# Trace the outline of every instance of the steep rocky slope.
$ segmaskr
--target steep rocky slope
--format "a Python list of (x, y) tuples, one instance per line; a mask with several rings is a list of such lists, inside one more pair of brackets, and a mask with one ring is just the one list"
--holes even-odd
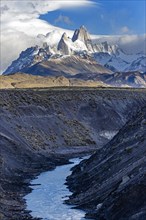
[(57, 89), (27, 90), (23, 89), (21, 90), (0, 90), (0, 97), (0, 149), (0, 218), (4, 220), (17, 220), (32, 219), (24, 210), (24, 201), (22, 198), (29, 190), (28, 186), (31, 179), (36, 175), (42, 171), (52, 169), (57, 165), (66, 163), (68, 158), (94, 151), (101, 147), (111, 139), (126, 122), (133, 113), (146, 103), (146, 94), (145, 90), (91, 89), (83, 90), (85, 89)]
[(100, 220), (142, 220), (146, 219), (146, 106), (133, 117), (126, 124), (111, 141), (91, 157), (73, 169), (72, 175), (67, 179), (68, 181), (69, 187), (73, 194), (68, 202), (70, 204), (75, 204), (83, 208), (88, 212), (87, 217)]

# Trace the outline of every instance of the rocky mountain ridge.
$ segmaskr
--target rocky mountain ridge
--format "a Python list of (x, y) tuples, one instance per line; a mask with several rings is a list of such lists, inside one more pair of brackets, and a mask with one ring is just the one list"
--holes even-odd
[(9, 74), (21, 71), (26, 68), (31, 67), (42, 62), (54, 59), (56, 60), (64, 58), (66, 56), (70, 56), (70, 57), (74, 56), (83, 57), (84, 54), (96, 61), (97, 63), (102, 65), (112, 71), (123, 71), (121, 72), (135, 71), (146, 72), (146, 55), (141, 53), (137, 54), (127, 54), (116, 45), (111, 45), (107, 42), (103, 42), (99, 44), (93, 42), (88, 32), (84, 26), (81, 26), (80, 29), (75, 30), (73, 37), (69, 38), (65, 32), (61, 37), (56, 31), (49, 33), (45, 36), (44, 35), (38, 36), (42, 42), (42, 46), (37, 46), (29, 48), (22, 52), (17, 60), (13, 61), (11, 65), (7, 69), (3, 74)]

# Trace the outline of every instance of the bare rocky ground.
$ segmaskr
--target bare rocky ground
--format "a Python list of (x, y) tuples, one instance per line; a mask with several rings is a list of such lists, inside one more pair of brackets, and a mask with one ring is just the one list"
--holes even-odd
[(25, 202), (22, 197), (30, 191), (29, 184), (31, 179), (43, 171), (54, 169), (55, 166), (67, 163), (69, 158), (89, 153), (101, 148), (109, 141), (138, 110), (145, 105), (146, 99), (146, 90), (134, 89), (79, 89), (65, 89), (58, 88), (54, 89), (40, 89), (0, 90), (0, 117), (1, 121), (0, 128), (0, 190), (0, 219), (5, 220), (18, 220), (31, 219), (31, 216), (24, 210), (25, 206)]

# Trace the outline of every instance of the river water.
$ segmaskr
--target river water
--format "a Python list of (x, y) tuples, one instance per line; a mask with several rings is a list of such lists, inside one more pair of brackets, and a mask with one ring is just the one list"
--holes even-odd
[(70, 194), (71, 196), (71, 194), (64, 184), (66, 180), (66, 177), (71, 174), (70, 170), (73, 166), (77, 165), (80, 161), (87, 158), (88, 157), (81, 159), (77, 158), (70, 160), (74, 164), (69, 164), (61, 166), (59, 166), (54, 170), (41, 173), (35, 180), (31, 181), (31, 184), (42, 184), (40, 185), (35, 185), (30, 187), (33, 189), (32, 192), (24, 197), (26, 201), (27, 206), (27, 210), (30, 210), (33, 217), (38, 217), (43, 219), (44, 220), (80, 220), (84, 219), (85, 213), (84, 211), (77, 209), (73, 209), (72, 207), (74, 206), (67, 205), (63, 203), (65, 199), (67, 199)]

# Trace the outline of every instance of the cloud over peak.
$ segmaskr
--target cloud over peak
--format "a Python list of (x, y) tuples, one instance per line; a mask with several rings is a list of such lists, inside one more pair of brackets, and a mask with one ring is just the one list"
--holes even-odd
[[(37, 0), (1, 0), (0, 12), (1, 14), (0, 18), (1, 20), (1, 36), (0, 40), (1, 46), (0, 51), (1, 55), (0, 60), (1, 58), (1, 72), (10, 65), (13, 60), (17, 58), (20, 52), (28, 47), (38, 44), (37, 34), (41, 34), (46, 35), (47, 33), (52, 31), (55, 29), (59, 30), (61, 34), (66, 31), (60, 28), (52, 25), (46, 21), (40, 19), (40, 15), (42, 15), (55, 10), (60, 9), (64, 9), (68, 8), (72, 9), (82, 7), (80, 8), (98, 5), (95, 1), (87, 0)], [(119, 41), (121, 45), (123, 45), (126, 49), (131, 42), (132, 48), (143, 48), (143, 39), (145, 39), (145, 36), (140, 37), (138, 36), (133, 37), (129, 36), (122, 36)], [(57, 19), (56, 17), (55, 25), (59, 24), (59, 22), (63, 22), (69, 25), (73, 24), (69, 17), (64, 15), (60, 15)], [(124, 34), (129, 34), (129, 30), (127, 26), (123, 26), (121, 30)], [(70, 36), (72, 35), (72, 31), (67, 31), (68, 35)]]
[[(68, 8), (92, 6), (95, 2), (88, 0), (56, 0), (58, 1), (52, 0), (26, 0), (28, 1), (20, 0), (1, 0), (0, 12), (1, 16), (0, 15), (1, 29), (1, 39), (0, 37), (1, 45), (1, 73), (12, 61), (12, 60), (16, 59), (21, 51), (30, 46), (36, 44), (36, 36), (39, 34), (45, 34), (57, 28), (51, 25), (47, 22), (39, 19), (40, 15), (45, 14), (51, 11), (64, 8)], [(58, 21), (61, 20), (69, 24), (71, 21), (66, 17), (60, 17)]]

